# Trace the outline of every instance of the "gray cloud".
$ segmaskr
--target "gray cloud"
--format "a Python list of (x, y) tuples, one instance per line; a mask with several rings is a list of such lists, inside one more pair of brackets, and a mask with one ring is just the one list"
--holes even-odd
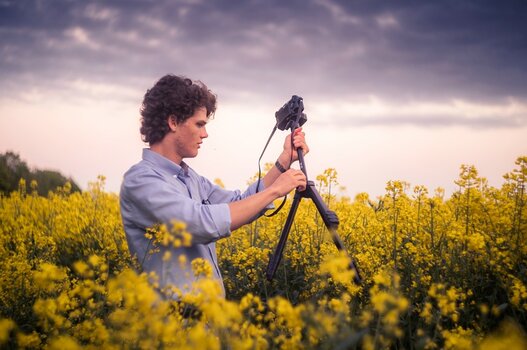
[(402, 126), (435, 127), (446, 127), (457, 126), (468, 127), (476, 129), (499, 128), (505, 128), (518, 127), (527, 125), (527, 121), (525, 117), (509, 119), (502, 116), (479, 117), (473, 118), (466, 118), (447, 115), (428, 115), (423, 117), (413, 116), (399, 116), (395, 117), (389, 116), (367, 117), (361, 116), (356, 116), (345, 120), (341, 120), (334, 124), (338, 124), (343, 127), (378, 126), (401, 127)]
[[(0, 91), (2, 95), (17, 95), (29, 86), (39, 89), (52, 89), (67, 94), (75, 80), (84, 80), (99, 84), (121, 85), (142, 92), (164, 73), (172, 72), (203, 80), (226, 101), (236, 100), (240, 93), (252, 93), (264, 103), (275, 103), (294, 93), (331, 101), (369, 94), (392, 100), (412, 100), (445, 101), (455, 98), (485, 103), (509, 97), (527, 98), (527, 17), (527, 3), (520, 1), (493, 2), (489, 1), (400, 2), (356, 1), (126, 1), (22, 1), (3, 1), (0, 5)], [(500, 118), (467, 119), (432, 114), (426, 122), (410, 117), (399, 121), (421, 126), (474, 124), (484, 127), (525, 125), (525, 118), (515, 119)], [(391, 125), (393, 119), (356, 118), (357, 126), (372, 123)]]

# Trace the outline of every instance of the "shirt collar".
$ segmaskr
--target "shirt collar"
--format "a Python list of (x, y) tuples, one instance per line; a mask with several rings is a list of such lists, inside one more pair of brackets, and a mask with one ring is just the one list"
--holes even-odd
[(188, 176), (188, 171), (189, 167), (186, 163), (182, 161), (180, 166), (167, 158), (156, 152), (155, 152), (148, 148), (143, 149), (142, 159), (153, 164), (158, 168), (171, 175), (172, 176)]

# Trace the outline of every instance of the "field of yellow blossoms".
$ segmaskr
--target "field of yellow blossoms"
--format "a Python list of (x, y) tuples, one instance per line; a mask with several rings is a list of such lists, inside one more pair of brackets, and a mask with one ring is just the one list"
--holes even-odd
[[(365, 281), (355, 286), (346, 256), (339, 254), (312, 202), (303, 199), (296, 215), (282, 261), (273, 280), (266, 281), (265, 270), (288, 213), (287, 205), (274, 217), (261, 219), (238, 230), (217, 246), (227, 292), (227, 300), (216, 298), (218, 286), (206, 278), (200, 278), (194, 286), (196, 292), (179, 303), (161, 297), (153, 276), (140, 273), (139, 264), (130, 257), (120, 219), (117, 195), (105, 191), (102, 177), (86, 191), (71, 193), (67, 185), (44, 198), (22, 189), (0, 199), (0, 348), (57, 349), (457, 349), (526, 349), (527, 309), (527, 157), (519, 157), (499, 188), (490, 187), (473, 166), (461, 166), (456, 192), (447, 199), (440, 188), (432, 192), (422, 186), (412, 186), (402, 181), (389, 181), (384, 196), (373, 199), (363, 192), (352, 199), (334, 195), (338, 185), (337, 172), (330, 168), (316, 178), (318, 188), (329, 208), (337, 213), (340, 220), (339, 233), (350, 255), (354, 257)], [(189, 236), (180, 224), (171, 233), (162, 227), (149, 231), (153, 246), (189, 244)], [(202, 261), (193, 261), (195, 276), (207, 276), (211, 269)]]

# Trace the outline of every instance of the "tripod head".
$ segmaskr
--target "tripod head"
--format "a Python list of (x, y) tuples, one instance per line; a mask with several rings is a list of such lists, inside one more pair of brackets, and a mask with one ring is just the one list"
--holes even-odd
[(307, 120), (306, 114), (302, 113), (304, 109), (303, 100), (302, 98), (294, 94), (291, 99), (282, 106), (275, 114), (277, 122), (277, 128), (283, 131), (287, 129), (296, 128), (302, 126)]
[[(276, 127), (277, 128), (283, 131), (283, 130), (290, 129), (292, 133), (296, 128), (298, 128), (303, 125), (307, 120), (307, 116), (303, 112), (304, 108), (303, 101), (302, 97), (296, 96), (298, 95), (293, 95), (291, 99), (282, 106), (275, 114), (276, 120), (277, 120)], [(307, 173), (304, 160), (303, 153), (301, 148), (297, 150), (297, 151), (300, 168), (307, 178)]]

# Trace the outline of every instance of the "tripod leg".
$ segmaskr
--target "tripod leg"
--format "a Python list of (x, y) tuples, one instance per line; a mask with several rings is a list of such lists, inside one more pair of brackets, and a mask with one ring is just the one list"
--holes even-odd
[[(317, 191), (313, 181), (308, 181), (306, 189), (300, 193), (297, 189), (288, 217), (281, 234), (279, 242), (271, 258), (266, 272), (266, 276), (269, 281), (273, 278), (281, 259), (293, 220), (297, 210), (300, 201), (302, 197), (311, 198), (314, 202), (318, 210), (321, 215), (326, 226), (331, 233), (333, 240), (338, 250), (348, 254), (337, 232), (339, 221), (336, 213), (328, 209), (321, 197)], [(354, 271), (354, 282), (359, 285), (362, 281), (359, 271), (353, 259), (348, 256), (350, 263), (350, 269)], [(298, 148), (297, 152), (300, 168), (307, 178), (307, 171), (306, 171), (302, 148)], [(291, 132), (294, 133), (294, 130), (299, 127), (298, 118), (291, 127)]]
[(338, 250), (343, 252), (348, 256), (350, 263), (349, 267), (354, 273), (354, 282), (359, 285), (362, 281), (362, 278), (354, 260), (348, 255), (343, 243), (337, 232), (339, 221), (336, 213), (328, 209), (326, 205), (321, 197), (312, 181), (308, 181), (308, 185), (305, 191), (305, 197), (311, 198), (314, 202), (317, 209), (322, 217), (324, 222), (326, 226), (330, 232), (334, 243)]
[(266, 273), (266, 278), (270, 281), (272, 280), (280, 262), (291, 227), (302, 196), (296, 190), (295, 194), (294, 199), (287, 218), (286, 223), (285, 223), (278, 243), (273, 254), (270, 259)]
[(354, 278), (353, 276), (354, 283), (358, 285), (362, 282), (362, 278), (359, 271), (355, 261), (354, 259), (350, 257), (346, 250), (342, 241), (335, 228), (329, 228), (328, 226), (328, 230), (330, 231), (332, 238), (333, 241), (338, 250), (345, 253), (349, 260), (349, 266), (352, 271), (354, 271)]

